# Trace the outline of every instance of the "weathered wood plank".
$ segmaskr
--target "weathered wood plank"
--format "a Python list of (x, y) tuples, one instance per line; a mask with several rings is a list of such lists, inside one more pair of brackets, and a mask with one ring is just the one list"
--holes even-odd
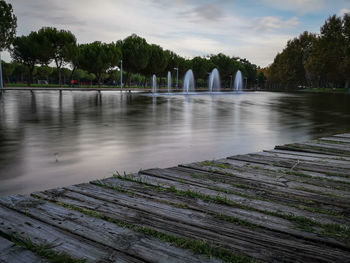
[(279, 145), (275, 147), (275, 149), (282, 150), (296, 151), (322, 154), (331, 155), (336, 155), (341, 157), (344, 156), (348, 156), (350, 155), (350, 151), (348, 151), (344, 149), (337, 149), (333, 147), (323, 146), (318, 145), (314, 143), (296, 143), (292, 144), (284, 145)]
[[(117, 252), (116, 251), (77, 236), (70, 233), (29, 217), (22, 213), (19, 213), (11, 209), (6, 208), (0, 205), (0, 232), (10, 236), (13, 235), (22, 240), (29, 238), (34, 244), (39, 245), (43, 244), (52, 245), (53, 250), (59, 253), (61, 252), (66, 253), (77, 259), (85, 259), (89, 262), (112, 262), (116, 261), (125, 262), (138, 262), (137, 260)], [(27, 202), (26, 206), (30, 206), (31, 204)]]
[(335, 218), (324, 214), (320, 214), (307, 211), (294, 207), (274, 202), (270, 202), (262, 200), (248, 198), (228, 193), (220, 192), (210, 189), (203, 187), (190, 184), (153, 176), (141, 173), (133, 175), (137, 179), (156, 186), (161, 185), (168, 188), (173, 187), (179, 190), (184, 191), (191, 191), (196, 192), (210, 196), (214, 198), (218, 196), (225, 198), (238, 203), (242, 205), (251, 207), (260, 211), (266, 211), (278, 213), (292, 214), (308, 218), (313, 218), (321, 223), (344, 222), (342, 218)]
[(300, 179), (297, 175), (293, 177), (294, 179), (285, 178), (286, 174), (290, 173), (292, 176), (293, 171), (297, 173), (302, 173), (308, 177), (301, 178), (306, 181), (312, 178), (313, 182), (324, 180), (331, 183), (342, 188), (348, 189), (348, 184), (350, 184), (350, 178), (341, 177), (333, 175), (330, 175), (318, 172), (304, 170), (299, 167), (296, 171), (289, 168), (283, 167), (273, 166), (264, 164), (256, 163), (252, 163), (247, 161), (243, 161), (230, 159), (221, 159), (215, 161), (224, 164), (228, 163), (233, 168), (230, 168), (239, 172), (246, 172), (251, 173), (250, 177), (247, 175), (249, 179), (251, 176), (253, 180), (263, 180), (264, 176), (270, 178), (273, 173), (277, 174), (281, 173), (284, 175), (274, 176), (271, 180), (281, 179), (285, 181), (290, 180), (296, 180), (296, 177)]
[(44, 263), (48, 262), (48, 261), (41, 258), (34, 254), (33, 252), (20, 247), (12, 242), (0, 236), (0, 263), (24, 263), (22, 262), (29, 263)]
[(302, 143), (306, 145), (322, 147), (328, 149), (334, 149), (339, 151), (350, 152), (350, 145), (343, 143), (345, 144), (340, 144), (332, 142), (328, 142), (320, 140), (316, 140), (314, 141), (310, 141)]
[[(288, 205), (293, 204), (299, 205), (314, 206), (320, 208), (328, 209), (333, 212), (337, 211), (339, 213), (347, 213), (350, 206), (350, 199), (343, 201), (342, 198), (336, 198), (328, 196), (324, 196), (312, 192), (317, 190), (321, 192), (323, 189), (318, 187), (308, 186), (294, 182), (288, 182), (283, 186), (270, 185), (263, 182), (253, 183), (250, 181), (231, 174), (229, 175), (216, 173), (212, 171), (208, 172), (185, 168), (179, 167), (158, 170), (150, 169), (150, 171), (146, 170), (141, 173), (143, 173), (161, 177), (171, 180), (180, 180), (184, 183), (201, 186), (218, 191), (220, 189), (226, 192), (239, 195), (242, 194), (245, 196), (258, 199), (262, 198), (284, 203)], [(228, 169), (224, 169), (224, 173), (228, 171)], [(298, 188), (303, 190), (294, 190)], [(309, 188), (309, 192), (305, 191)]]
[(333, 142), (342, 144), (344, 143), (346, 145), (350, 145), (350, 138), (344, 138), (332, 136), (328, 137), (323, 137), (317, 140), (319, 140), (327, 142)]
[[(110, 217), (119, 219), (124, 215), (123, 219), (133, 223), (166, 231), (176, 235), (194, 237), (218, 244), (225, 248), (229, 248), (234, 251), (241, 252), (254, 257), (265, 261), (269, 261), (278, 259), (284, 262), (295, 261), (299, 256), (291, 252), (297, 245), (303, 260), (316, 261), (321, 258), (315, 258), (314, 253), (308, 254), (315, 249), (318, 249), (320, 244), (315, 245), (311, 242), (290, 236), (285, 236), (281, 233), (277, 233), (257, 228), (251, 229), (235, 225), (213, 218), (209, 215), (202, 213), (179, 208), (170, 207), (167, 204), (155, 203), (151, 200), (146, 200), (131, 196), (127, 203), (127, 195), (109, 191), (103, 188), (98, 188), (92, 185), (74, 186), (75, 190), (84, 192), (84, 196), (78, 197), (77, 192), (75, 195), (67, 191), (63, 191), (64, 200), (56, 191), (52, 198), (65, 202), (71, 203), (77, 206), (80, 201), (80, 206), (102, 213)], [(333, 254), (336, 249), (323, 246), (322, 251), (325, 255)], [(338, 255), (345, 258), (347, 254), (338, 249), (337, 255), (333, 260), (337, 260)], [(277, 246), (281, 249), (275, 253), (272, 249)], [(47, 191), (41, 195), (51, 198)], [(271, 248), (267, 255), (263, 249)], [(343, 245), (334, 243), (332, 244), (341, 246)], [(329, 253), (324, 253), (327, 248)], [(69, 187), (71, 191), (74, 188)], [(119, 205), (123, 203), (122, 207)]]
[(350, 133), (342, 133), (344, 134), (340, 134), (332, 135), (336, 137), (346, 138), (350, 138)]
[(350, 157), (342, 156), (340, 157), (336, 155), (331, 155), (314, 153), (308, 152), (295, 151), (283, 150), (279, 150), (274, 149), (270, 150), (264, 150), (264, 152), (278, 153), (283, 154), (293, 155), (300, 156), (313, 157), (321, 159), (340, 160), (346, 161), (350, 161)]
[(98, 182), (113, 188), (122, 189), (130, 191), (135, 199), (135, 195), (140, 197), (154, 200), (158, 202), (166, 202), (167, 204), (174, 203), (192, 210), (217, 215), (225, 215), (237, 218), (241, 220), (244, 220), (253, 224), (258, 225), (271, 230), (286, 233), (292, 235), (301, 237), (305, 239), (312, 238), (310, 235), (304, 236), (305, 232), (306, 231), (298, 229), (298, 225), (294, 222), (289, 221), (278, 217), (268, 215), (254, 211), (245, 210), (235, 207), (230, 207), (215, 203), (205, 202), (199, 199), (195, 199), (177, 195), (171, 192), (160, 192), (153, 188), (147, 187), (143, 187), (142, 184), (134, 182), (126, 181), (116, 178), (108, 178)]
[(271, 152), (265, 151), (263, 152), (257, 153), (255, 154), (259, 155), (282, 158), (290, 160), (295, 160), (304, 161), (321, 165), (341, 168), (350, 169), (350, 161), (342, 160), (331, 159), (314, 157), (298, 155), (294, 155), (286, 153), (280, 154), (282, 153)]
[[(253, 183), (263, 183), (265, 184), (289, 187), (294, 184), (300, 184), (301, 187), (304, 183), (306, 188), (310, 185), (313, 185), (317, 187), (321, 187), (325, 193), (338, 195), (342, 195), (342, 192), (348, 193), (350, 183), (350, 179), (339, 177), (330, 176), (303, 170), (294, 171), (287, 168), (271, 166), (267, 165), (229, 159), (222, 159), (214, 161), (208, 162), (214, 164), (211, 166), (206, 164), (206, 162), (193, 163), (185, 165), (181, 165), (181, 167), (187, 167), (210, 172), (214, 171), (220, 173), (234, 176), (239, 180), (246, 180), (249, 185), (249, 180)], [(340, 192), (334, 191), (336, 190), (340, 190)]]
[[(290, 207), (293, 203), (295, 207), (300, 205), (327, 209), (333, 212), (337, 212), (346, 216), (349, 212), (347, 200), (345, 201), (341, 200), (341, 202), (337, 199), (329, 196), (323, 197), (318, 194), (294, 190), (276, 186), (263, 186), (263, 182), (257, 185), (256, 189), (239, 189), (232, 187), (226, 183), (231, 180), (228, 176), (216, 174), (211, 175), (218, 180), (212, 181), (202, 177), (200, 179), (196, 178), (192, 178), (188, 179), (180, 169), (182, 168), (174, 168), (170, 169), (151, 169), (142, 171), (143, 174), (167, 180), (198, 187), (205, 188), (209, 190), (213, 190), (220, 194), (224, 193), (233, 196), (241, 196), (248, 199), (251, 203), (255, 203), (256, 201), (263, 201), (271, 205), (282, 205)], [(328, 220), (333, 221), (333, 217), (328, 216)], [(219, 180), (220, 176), (225, 182), (225, 183)], [(258, 197), (264, 197), (262, 200)], [(265, 200), (266, 196), (269, 200)]]
[[(69, 231), (88, 240), (102, 244), (107, 248), (125, 253), (126, 257), (134, 257), (136, 262), (139, 259), (148, 262), (216, 262), (204, 257), (199, 257), (195, 256), (189, 251), (171, 246), (154, 238), (147, 236), (98, 218), (88, 216), (77, 211), (71, 210), (46, 202), (29, 197), (21, 196), (11, 196), (0, 199), (0, 204), (6, 206), (19, 212), (25, 213), (36, 219), (52, 225)], [(30, 206), (22, 206), (23, 203), (30, 203)]]
[(321, 164), (317, 164), (313, 162), (289, 160), (287, 159), (276, 157), (271, 157), (254, 154), (247, 154), (245, 155), (241, 155), (231, 156), (227, 158), (230, 159), (250, 162), (253, 163), (257, 163), (287, 168), (294, 170), (302, 169), (303, 170), (311, 171), (329, 174), (332, 174), (350, 178), (350, 169), (336, 166), (329, 166)]

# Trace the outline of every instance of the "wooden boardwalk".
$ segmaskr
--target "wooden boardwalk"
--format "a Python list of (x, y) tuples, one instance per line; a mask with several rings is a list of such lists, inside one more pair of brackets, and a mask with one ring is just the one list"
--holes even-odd
[(116, 175), (107, 179), (34, 193), (29, 196), (18, 195), (0, 198), (0, 262), (89, 262), (342, 262), (350, 262), (350, 134), (340, 134), (308, 142), (278, 146), (273, 150), (243, 155), (232, 156), (225, 159), (192, 163), (164, 169), (149, 169), (130, 175)]

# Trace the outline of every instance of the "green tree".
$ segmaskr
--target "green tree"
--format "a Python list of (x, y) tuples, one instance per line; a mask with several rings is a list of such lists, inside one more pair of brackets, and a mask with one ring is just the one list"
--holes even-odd
[(7, 80), (7, 83), (10, 83), (10, 78), (12, 75), (15, 69), (15, 64), (13, 63), (6, 63), (5, 61), (1, 61), (2, 63), (2, 70), (4, 78)]
[(2, 74), (1, 59), (1, 52), (5, 49), (9, 48), (16, 34), (17, 20), (16, 16), (13, 13), (12, 4), (7, 4), (4, 0), (0, 0), (0, 90), (3, 86)]
[(194, 57), (191, 62), (192, 66), (192, 69), (197, 83), (199, 78), (200, 79), (206, 80), (208, 76), (208, 72), (213, 68), (213, 66), (209, 60), (209, 59), (197, 56), (198, 57)]
[(130, 77), (131, 77), (130, 73), (139, 73), (147, 67), (151, 54), (151, 50), (145, 39), (140, 37), (134, 34), (123, 40), (121, 44), (122, 48), (123, 67), (127, 73), (127, 77), (125, 80), (125, 85), (129, 79), (129, 87), (130, 85)]
[(80, 47), (80, 53), (81, 55), (79, 61), (80, 68), (85, 70), (96, 75), (98, 82), (99, 87), (102, 80), (103, 74), (107, 74), (107, 71), (117, 66), (120, 60), (121, 56), (121, 52), (115, 43), (108, 44), (97, 41), (89, 44), (82, 44)]
[(149, 76), (153, 74), (159, 75), (163, 73), (166, 68), (168, 64), (169, 58), (169, 54), (163, 50), (160, 46), (152, 44), (149, 48), (150, 50), (150, 56), (149, 61), (147, 65), (142, 71), (145, 75)]
[(61, 86), (62, 83), (61, 68), (71, 62), (76, 51), (76, 38), (70, 31), (62, 30), (57, 30), (56, 28), (48, 27), (44, 27), (38, 31), (38, 34), (47, 40), (49, 45), (50, 51), (50, 57), (54, 60), (56, 67), (58, 71), (58, 75), (59, 85)]
[(29, 86), (33, 81), (33, 74), (35, 67), (35, 65), (40, 64), (48, 64), (48, 59), (46, 49), (48, 44), (39, 36), (37, 32), (32, 32), (27, 36), (16, 37), (13, 41), (13, 47), (11, 50), (11, 55), (14, 60), (25, 65), (27, 68), (28, 72), (27, 85)]
[(37, 67), (37, 76), (38, 78), (47, 80), (49, 83), (49, 77), (53, 72), (53, 68), (49, 66), (45, 65), (41, 65), (43, 66)]

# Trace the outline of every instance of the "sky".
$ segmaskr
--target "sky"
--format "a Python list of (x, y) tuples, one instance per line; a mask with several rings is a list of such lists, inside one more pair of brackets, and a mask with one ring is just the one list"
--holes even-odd
[[(77, 36), (78, 43), (87, 43), (95, 41), (110, 42), (120, 40), (134, 33), (146, 39), (148, 43), (157, 44), (182, 56), (189, 58), (211, 54), (223, 53), (229, 56), (245, 58), (258, 66), (265, 67), (272, 63), (277, 53), (282, 51), (288, 40), (296, 37), (304, 31), (318, 33), (321, 27), (329, 16), (335, 14), (340, 16), (350, 11), (350, 0), (97, 0), (5, 0), (11, 3), (18, 20), (17, 35), (26, 35), (45, 26), (51, 26), (61, 29), (69, 30)], [(4, 53), (4, 60), (10, 61), (9, 53)]]

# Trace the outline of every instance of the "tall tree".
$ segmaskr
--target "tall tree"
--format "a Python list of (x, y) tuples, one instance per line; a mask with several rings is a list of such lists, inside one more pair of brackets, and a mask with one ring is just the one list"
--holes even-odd
[(5, 61), (1, 61), (2, 63), (2, 69), (4, 78), (6, 79), (9, 84), (10, 82), (10, 78), (12, 75), (15, 69), (15, 64), (11, 63), (6, 63)]
[(76, 43), (76, 38), (70, 31), (62, 30), (57, 30), (56, 28), (48, 27), (44, 27), (38, 31), (38, 35), (42, 36), (48, 40), (49, 45), (51, 53), (51, 57), (54, 61), (58, 72), (59, 85), (62, 86), (61, 73), (61, 68), (66, 65), (71, 61), (74, 54)]
[(5, 49), (9, 48), (16, 34), (17, 20), (16, 16), (13, 13), (12, 5), (11, 4), (7, 4), (4, 0), (0, 0), (0, 89), (3, 88), (2, 72), (1, 59), (1, 52)]
[(125, 84), (129, 79), (129, 86), (130, 84), (130, 77), (131, 77), (130, 73), (139, 73), (147, 67), (151, 54), (151, 50), (145, 39), (140, 37), (135, 34), (123, 39), (122, 46), (122, 50), (123, 66), (127, 73), (127, 77), (125, 80)]
[(48, 64), (49, 58), (46, 51), (48, 46), (46, 42), (39, 36), (37, 32), (32, 32), (27, 36), (16, 37), (13, 41), (13, 47), (11, 50), (11, 55), (14, 60), (25, 65), (27, 67), (28, 73), (27, 84), (29, 87), (33, 80), (33, 72), (35, 68), (35, 65), (40, 64)]
[(107, 73), (107, 71), (117, 66), (120, 60), (121, 56), (121, 52), (115, 43), (108, 44), (97, 41), (89, 44), (84, 44), (80, 45), (80, 55), (79, 64), (80, 68), (85, 70), (96, 75), (98, 81), (98, 85), (100, 86), (103, 75)]

